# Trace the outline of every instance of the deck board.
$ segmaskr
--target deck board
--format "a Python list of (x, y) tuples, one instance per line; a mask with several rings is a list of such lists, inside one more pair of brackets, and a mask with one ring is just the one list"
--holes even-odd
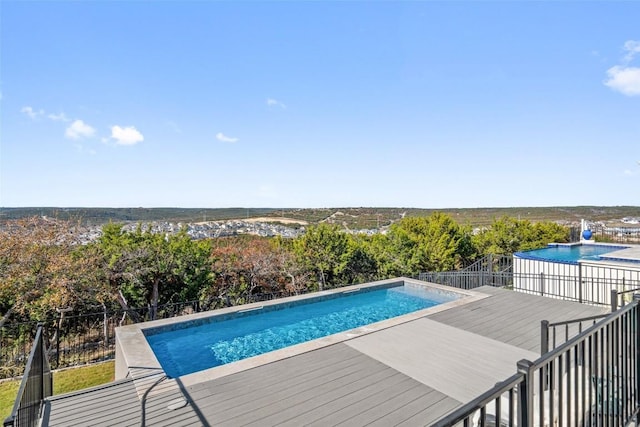
[[(343, 344), (337, 344), (307, 354), (311, 356), (300, 360), (296, 357), (232, 375), (242, 384), (234, 398), (221, 400), (209, 398), (207, 402), (199, 407), (209, 420), (215, 420), (215, 424), (224, 426), (257, 425), (300, 425), (324, 418), (339, 410), (343, 410), (343, 415), (349, 418), (353, 412), (363, 412), (370, 409), (373, 399), (381, 399), (394, 391), (398, 383), (404, 382), (406, 387), (418, 389), (424, 394), (433, 393), (453, 407), (461, 403), (388, 367), (381, 363)], [(260, 377), (261, 371), (275, 365), (282, 365), (276, 368), (285, 371), (299, 366), (301, 360), (312, 375), (306, 376), (304, 381), (299, 381), (294, 390), (290, 389), (290, 381), (279, 381), (268, 384), (257, 384), (254, 380)], [(349, 354), (353, 363), (352, 372), (340, 370), (334, 375), (328, 375), (324, 369), (316, 369), (317, 366), (325, 366), (335, 352), (345, 356)], [(217, 387), (216, 380), (188, 388), (189, 393), (202, 393), (203, 388), (208, 388), (214, 391)], [(257, 401), (251, 391), (256, 386), (261, 388), (263, 397)], [(344, 410), (346, 404), (349, 410)]]
[[(179, 380), (160, 381), (154, 391), (145, 398), (145, 426), (297, 426), (301, 425), (322, 426), (399, 425), (411, 427), (427, 425), (514, 373), (516, 360), (523, 357), (535, 359), (540, 352), (540, 320), (556, 321), (590, 316), (606, 312), (606, 308), (583, 305), (490, 287), (476, 289), (489, 297), (367, 335), (216, 379), (184, 387)], [(123, 381), (67, 395), (50, 398), (46, 407), (45, 426), (141, 426), (142, 403), (132, 381)], [(186, 406), (172, 410), (167, 406), (181, 397), (189, 402)], [(482, 360), (481, 367), (469, 361)], [(157, 379), (150, 377), (145, 382), (152, 383)]]
[(586, 305), (511, 291), (499, 288), (487, 287), (481, 287), (476, 290), (493, 296), (488, 298), (428, 316), (432, 320), (508, 344), (516, 346), (540, 354), (540, 320), (548, 320), (552, 322), (587, 317), (607, 313), (608, 308), (604, 307)]
[[(537, 354), (496, 340), (446, 325), (428, 318), (423, 318), (376, 333), (364, 336), (345, 342), (351, 347), (459, 401), (469, 401), (511, 375), (516, 371), (516, 361), (523, 359), (536, 359)], [(478, 369), (479, 360), (482, 368)]]

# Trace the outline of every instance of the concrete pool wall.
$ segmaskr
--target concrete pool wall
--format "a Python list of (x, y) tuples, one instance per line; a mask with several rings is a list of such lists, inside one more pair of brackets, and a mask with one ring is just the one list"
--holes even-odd
[(181, 384), (188, 385), (210, 380), (300, 354), (323, 347), (348, 340), (405, 323), (435, 313), (475, 301), (487, 297), (487, 295), (471, 291), (466, 291), (401, 277), (397, 278), (351, 286), (303, 295), (227, 308), (178, 317), (135, 324), (116, 328), (116, 379), (146, 375), (152, 373), (165, 374), (146, 339), (145, 333), (158, 328), (180, 329), (191, 323), (202, 323), (215, 316), (226, 316), (264, 306), (287, 304), (300, 301), (317, 299), (328, 295), (352, 291), (356, 289), (398, 286), (407, 285), (425, 287), (433, 291), (457, 295), (458, 299), (429, 308), (310, 341), (224, 365), (180, 377)]

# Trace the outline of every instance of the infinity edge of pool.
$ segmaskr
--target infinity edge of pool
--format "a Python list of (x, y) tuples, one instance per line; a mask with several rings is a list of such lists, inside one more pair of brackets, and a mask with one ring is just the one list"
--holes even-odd
[(458, 294), (460, 298), (428, 308), (302, 343), (230, 363), (178, 377), (181, 383), (186, 386), (208, 381), (311, 351), (405, 323), (419, 318), (485, 298), (490, 295), (472, 291), (453, 288), (408, 278), (397, 278), (355, 285), (297, 296), (237, 306), (177, 317), (135, 324), (116, 328), (116, 379), (146, 375), (150, 373), (165, 374), (163, 369), (146, 339), (145, 331), (152, 333), (160, 329), (180, 329), (186, 324), (201, 324), (213, 317), (224, 316), (265, 306), (284, 304), (312, 299), (317, 299), (327, 295), (342, 293), (364, 288), (385, 288), (407, 284), (421, 286), (441, 292)]

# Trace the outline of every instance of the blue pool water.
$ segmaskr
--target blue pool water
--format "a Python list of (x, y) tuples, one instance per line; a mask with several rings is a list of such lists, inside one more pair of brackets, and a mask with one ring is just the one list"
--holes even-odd
[(362, 289), (355, 292), (337, 294), (329, 299), (302, 301), (296, 305), (280, 309), (277, 305), (246, 313), (240, 317), (217, 321), (213, 320), (204, 324), (165, 332), (152, 330), (145, 331), (147, 340), (166, 374), (173, 378), (236, 361), (311, 340), (427, 308), (459, 298), (455, 293), (430, 292), (424, 288), (403, 285), (389, 288), (370, 290)]
[(588, 244), (586, 245), (551, 245), (546, 248), (522, 252), (516, 252), (515, 255), (521, 258), (557, 262), (576, 263), (580, 260), (597, 260), (601, 259), (601, 255), (627, 248), (620, 246), (612, 246)]

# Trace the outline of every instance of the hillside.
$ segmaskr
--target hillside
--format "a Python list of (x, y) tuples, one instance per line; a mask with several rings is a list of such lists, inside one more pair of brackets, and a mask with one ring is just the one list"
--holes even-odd
[(593, 221), (600, 221), (616, 223), (623, 217), (640, 217), (640, 206), (616, 206), (612, 207), (592, 206), (578, 206), (576, 207), (528, 207), (506, 208), (464, 208), (436, 209), (396, 208), (335, 208), (313, 209), (239, 208), (202, 209), (193, 208), (55, 208), (51, 207), (9, 208), (0, 208), (0, 223), (7, 220), (33, 216), (45, 216), (54, 218), (78, 220), (86, 225), (98, 225), (109, 222), (141, 222), (158, 221), (181, 222), (198, 222), (237, 219), (260, 218), (267, 219), (272, 218), (274, 222), (289, 221), (293, 220), (311, 224), (322, 222), (336, 223), (350, 229), (363, 229), (387, 226), (405, 216), (427, 216), (436, 211), (444, 212), (450, 215), (459, 223), (464, 225), (481, 226), (490, 224), (494, 218), (509, 216), (534, 221), (557, 221), (578, 222), (583, 218)]

